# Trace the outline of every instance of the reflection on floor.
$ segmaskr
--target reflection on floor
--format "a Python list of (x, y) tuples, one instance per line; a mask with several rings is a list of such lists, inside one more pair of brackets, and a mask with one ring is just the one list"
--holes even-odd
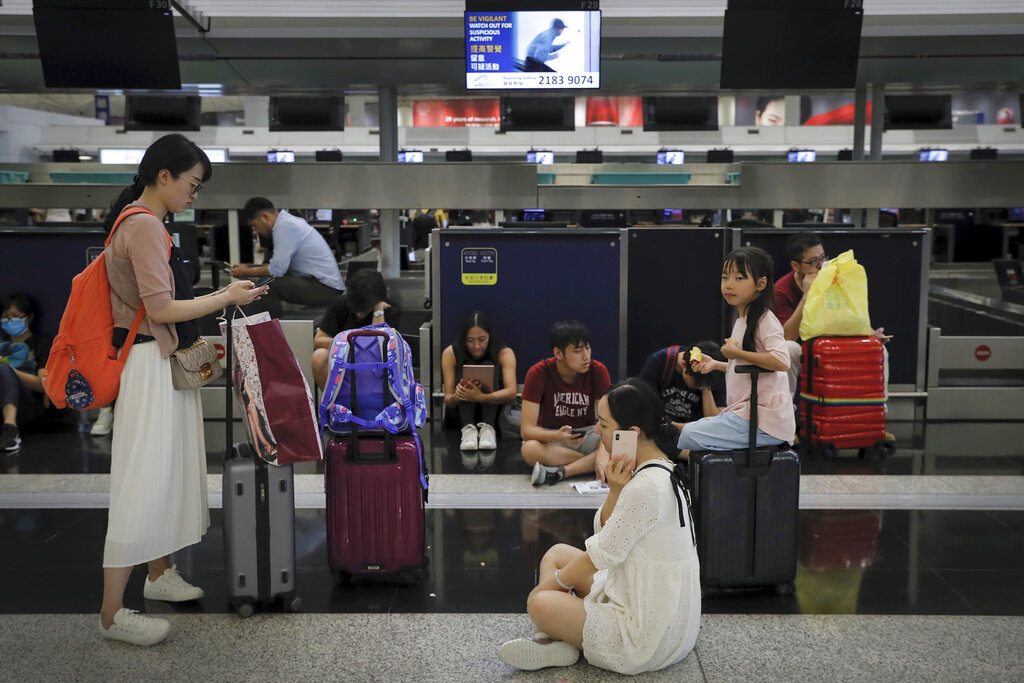
[[(703, 608), (707, 613), (1024, 615), (1024, 513), (989, 511), (809, 511), (801, 511), (801, 537), (795, 594), (782, 596), (762, 591), (730, 592), (706, 595)], [(593, 512), (582, 510), (433, 510), (428, 513), (429, 578), (421, 584), (409, 586), (366, 582), (337, 585), (326, 563), (324, 511), (297, 511), (297, 588), (306, 612), (452, 613), (483, 612), (523, 612), (528, 591), (534, 586), (539, 558), (550, 545), (561, 542), (581, 546), (592, 529)], [(4, 510), (0, 512), (0, 547), (19, 561), (0, 564), (0, 581), (20, 589), (6, 592), (0, 613), (91, 612), (98, 606), (101, 587), (101, 554), (107, 514), (102, 510)], [(177, 607), (141, 600), (143, 572), (134, 573), (126, 604), (133, 609), (215, 613), (229, 610), (223, 571), (222, 512), (213, 509), (211, 528), (201, 543), (176, 554), (181, 572), (206, 590), (203, 600)], [(59, 567), (75, 581), (54, 581), (52, 567)]]
[[(1024, 606), (1024, 510), (801, 509), (798, 575), (793, 595), (753, 590), (704, 595), (705, 626), (694, 657), (648, 680), (828, 679), (847, 669), (855, 679), (949, 680), (983, 674), (986, 680), (1020, 680)], [(439, 508), (427, 511), (429, 575), (421, 584), (401, 586), (384, 583), (338, 584), (326, 564), (324, 510), (297, 510), (297, 591), (303, 602), (304, 616), (258, 616), (244, 623), (229, 614), (224, 578), (221, 510), (211, 510), (212, 524), (202, 543), (176, 554), (180, 571), (207, 591), (203, 600), (176, 606), (142, 599), (143, 572), (135, 571), (127, 593), (127, 607), (171, 615), (176, 635), (163, 654), (212, 647), (211, 659), (229, 645), (218, 636), (230, 627), (230, 640), (238, 644), (241, 633), (277, 639), (279, 629), (314, 634), (310, 657), (323, 649), (319, 633), (348, 634), (334, 650), (342, 662), (357, 661), (341, 655), (364, 641), (367, 627), (391, 634), (434, 629), (440, 647), (456, 641), (454, 660), (422, 663), (417, 653), (396, 663), (394, 655), (371, 670), (362, 664), (336, 663), (334, 679), (348, 679), (491, 680), (511, 673), (492, 657), (496, 643), (529, 627), (523, 612), (541, 554), (554, 543), (581, 545), (592, 529), (592, 509), (463, 509)], [(101, 641), (90, 631), (101, 596), (101, 555), (107, 515), (104, 509), (64, 509), (0, 508), (0, 550), (8, 561), (1, 563), (0, 635), (16, 643), (30, 633), (61, 633), (59, 624), (80, 622), (67, 650), (91, 661), (90, 677), (122, 677), (123, 649), (103, 643), (98, 655), (87, 653)], [(920, 424), (905, 425), (895, 456), (885, 460), (861, 459), (851, 452), (834, 461), (803, 461), (804, 474), (869, 475), (995, 475), (1019, 478), (1024, 472), (1024, 425), (1018, 423)], [(22, 451), (0, 458), (0, 475), (109, 473), (110, 438), (93, 438), (65, 422), (25, 431)], [(495, 452), (459, 453), (457, 435), (434, 426), (423, 431), (429, 469), (469, 483), (476, 474), (527, 476), (517, 440), (504, 438)], [(908, 664), (934, 644), (958, 639), (956, 665), (967, 668), (937, 670)], [(843, 663), (844, 648), (885, 647), (893, 642), (916, 650), (872, 659), (870, 664)], [(764, 653), (742, 652), (742, 642), (794, 638), (785, 662)], [(999, 669), (974, 656), (980, 633), (1000, 633)], [(570, 670), (572, 680), (604, 680), (601, 673), (583, 663)], [(235, 679), (223, 670), (196, 673), (203, 680)], [(209, 452), (209, 472), (220, 472), (220, 453)], [(277, 664), (270, 664), (252, 679), (274, 678)], [(148, 653), (145, 671), (166, 672)], [(323, 472), (320, 464), (297, 467), (299, 474)], [(306, 670), (311, 681), (324, 664), (318, 659)], [(53, 623), (49, 615), (87, 615)], [(522, 680), (551, 680), (549, 675), (524, 676)], [(856, 623), (828, 615), (858, 615)]]

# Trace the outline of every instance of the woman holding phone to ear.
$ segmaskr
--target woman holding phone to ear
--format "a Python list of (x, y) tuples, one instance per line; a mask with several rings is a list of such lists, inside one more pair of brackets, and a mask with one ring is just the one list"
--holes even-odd
[[(563, 544), (554, 545), (540, 561), (540, 583), (529, 595), (526, 608), (538, 631), (532, 637), (508, 641), (499, 648), (499, 657), (508, 665), (527, 670), (575, 664), (581, 650), (590, 664), (626, 675), (661, 669), (681, 661), (694, 647), (699, 629), (701, 604), (700, 575), (692, 519), (679, 475), (657, 444), (661, 410), (660, 399), (646, 383), (632, 378), (611, 388), (597, 405), (597, 431), (606, 449), (613, 454), (606, 471), (610, 493), (594, 519), (595, 534), (586, 541), (584, 550)], [(635, 447), (621, 448), (615, 444), (635, 442)]]

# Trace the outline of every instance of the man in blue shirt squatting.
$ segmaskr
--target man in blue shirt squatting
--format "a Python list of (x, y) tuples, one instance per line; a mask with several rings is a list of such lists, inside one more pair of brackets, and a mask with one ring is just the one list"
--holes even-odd
[(241, 217), (258, 235), (272, 238), (273, 250), (270, 262), (262, 265), (233, 264), (230, 274), (237, 278), (257, 278), (274, 277), (269, 293), (245, 308), (248, 314), (266, 310), (274, 317), (281, 317), (282, 301), (309, 306), (327, 306), (344, 291), (345, 286), (335, 257), (324, 238), (307, 222), (283, 209), (277, 210), (271, 201), (262, 197), (253, 197), (246, 202)]
[(561, 35), (566, 27), (565, 23), (560, 18), (555, 18), (552, 22), (550, 28), (538, 34), (527, 47), (524, 71), (555, 71), (545, 63), (558, 57), (558, 51), (570, 44), (568, 40), (558, 45), (553, 45), (554, 40)]

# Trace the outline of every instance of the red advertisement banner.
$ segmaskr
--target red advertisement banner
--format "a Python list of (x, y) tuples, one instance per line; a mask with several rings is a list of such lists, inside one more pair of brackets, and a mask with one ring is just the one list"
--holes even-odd
[(456, 100), (413, 100), (413, 127), (496, 127), (500, 125), (500, 104), (498, 99), (460, 99)]

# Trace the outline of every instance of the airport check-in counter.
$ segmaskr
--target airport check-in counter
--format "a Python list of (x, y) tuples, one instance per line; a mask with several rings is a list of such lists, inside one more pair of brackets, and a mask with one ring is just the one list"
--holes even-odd
[(898, 228), (876, 229), (848, 229), (744, 228), (737, 234), (734, 246), (751, 245), (763, 248), (774, 258), (777, 279), (791, 270), (786, 249), (786, 241), (796, 232), (813, 232), (821, 238), (826, 254), (833, 257), (851, 248), (857, 260), (865, 269), (868, 282), (869, 311), (873, 328), (882, 327), (894, 337), (888, 344), (890, 373), (889, 382), (890, 399), (924, 398), (926, 368), (928, 279), (931, 248), (931, 234), (928, 230)]
[(934, 326), (928, 329), (927, 416), (929, 420), (1021, 420), (1024, 414), (1024, 306), (956, 288), (932, 284), (929, 293), (929, 320)]
[[(517, 163), (431, 164), (346, 163), (294, 164), (218, 164), (200, 203), (203, 209), (237, 209), (253, 194), (281, 197), (282, 205), (381, 208), (385, 234), (398, 209), (415, 205), (490, 209), (497, 207), (557, 209), (603, 208), (648, 209), (654, 207), (739, 209), (825, 206), (868, 209), (884, 206), (913, 206), (929, 210), (950, 206), (1003, 207), (1019, 204), (1019, 181), (1024, 162), (1008, 161), (931, 164), (908, 162), (858, 162), (690, 164), (672, 170), (690, 175), (685, 184), (639, 182), (632, 174), (664, 172), (653, 165), (625, 164), (531, 166)], [(598, 317), (585, 301), (593, 295), (586, 285), (596, 286), (602, 303), (599, 325), (585, 319), (597, 334), (610, 334), (595, 341), (595, 357), (607, 363), (615, 378), (637, 372), (646, 354), (663, 345), (726, 334), (728, 312), (717, 294), (717, 271), (726, 250), (740, 243), (731, 230), (630, 228), (608, 236), (609, 248), (602, 259), (617, 253), (618, 265), (598, 259), (601, 269), (577, 267), (561, 301), (540, 300), (551, 320), (514, 319), (511, 333), (505, 321), (495, 321), (519, 354), (520, 379), (531, 363), (550, 354), (544, 339), (549, 323), (565, 314)], [(857, 229), (825, 236), (826, 250), (836, 255), (848, 238), (868, 272), (873, 322), (893, 333), (891, 391), (917, 397), (925, 390), (925, 313), (914, 313), (913, 297), (922, 297), (929, 251), (923, 231), (894, 227), (886, 232)], [(93, 239), (92, 246), (102, 245), (102, 235), (47, 234), (36, 227), (32, 235), (5, 233), (2, 258), (18, 268), (0, 268), (0, 290), (51, 288), (40, 310), (41, 334), (54, 334), (72, 277), (86, 264), (80, 247), (68, 248), (76, 239)], [(117, 187), (93, 183), (63, 184), (52, 182), (51, 171), (89, 171), (91, 164), (11, 164), (30, 173), (28, 183), (0, 186), (0, 206), (81, 207), (106, 206)], [(476, 288), (472, 297), (451, 288), (450, 274), (434, 267), (431, 274), (435, 316), (428, 326), (433, 392), (439, 391), (439, 351), (451, 341), (458, 312), (449, 311), (446, 301), (472, 303), (497, 311), (498, 305), (484, 295), (487, 285), (457, 285)], [(521, 270), (535, 281), (556, 272), (544, 258), (523, 259)], [(501, 284), (495, 289), (516, 303), (537, 294), (503, 290)], [(532, 327), (521, 345), (511, 335), (528, 321)], [(709, 277), (708, 296), (692, 296), (683, 287), (699, 289)], [(499, 283), (509, 282), (502, 269), (512, 261), (499, 255)], [(498, 247), (508, 256), (518, 251), (504, 240)], [(784, 240), (787, 230), (769, 230), (775, 240)], [(443, 262), (455, 272), (461, 273), (446, 252)], [(786, 257), (777, 258), (777, 271), (784, 274)], [(432, 265), (440, 265), (442, 255), (436, 249)], [(552, 176), (542, 185), (538, 171)], [(781, 254), (780, 241), (768, 251)], [(43, 267), (69, 257), (61, 266)], [(565, 263), (587, 262), (578, 256)], [(876, 302), (878, 292), (891, 292)]]
[[(778, 278), (789, 270), (784, 243), (796, 230), (716, 228), (545, 229), (529, 231), (479, 228), (438, 230), (433, 236), (435, 310), (434, 387), (441, 386), (437, 363), (441, 349), (452, 342), (460, 319), (474, 309), (491, 315), (498, 333), (517, 353), (520, 382), (531, 364), (550, 355), (545, 333), (552, 323), (563, 318), (576, 318), (591, 328), (595, 358), (606, 364), (614, 380), (637, 374), (648, 354), (670, 344), (690, 344), (703, 339), (722, 340), (732, 325), (732, 312), (721, 299), (719, 284), (723, 255), (743, 243), (763, 247), (774, 256)], [(872, 322), (895, 336), (890, 346), (890, 391), (896, 396), (923, 398), (925, 385), (926, 305), (929, 239), (927, 230), (821, 230), (830, 255), (852, 248), (868, 273)]]

